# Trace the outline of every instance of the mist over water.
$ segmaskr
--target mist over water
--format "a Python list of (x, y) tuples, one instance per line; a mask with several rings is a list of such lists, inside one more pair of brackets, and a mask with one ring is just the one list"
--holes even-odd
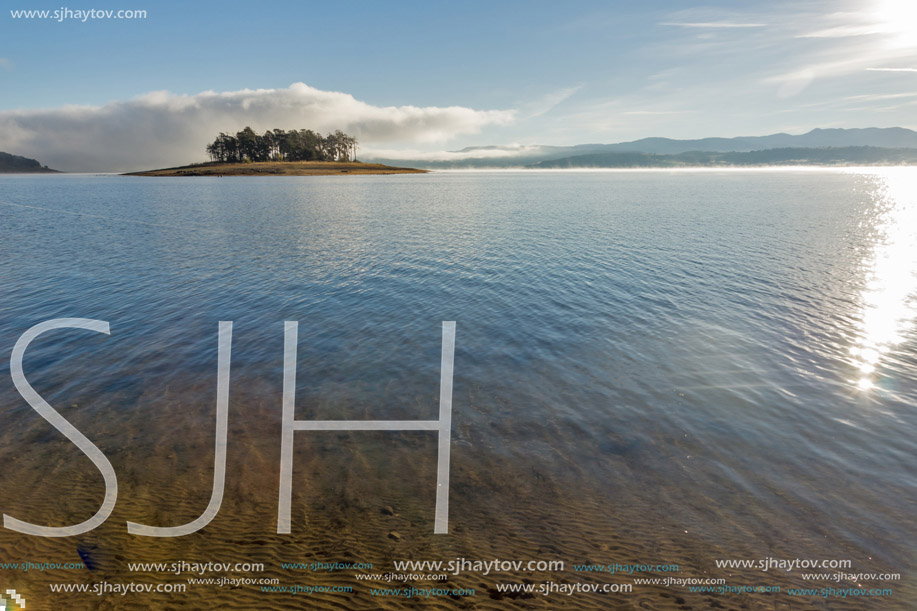
[[(357, 558), (483, 556), (679, 563), (695, 572), (714, 571), (714, 558), (773, 557), (851, 558), (858, 567), (912, 574), (917, 440), (917, 170), (903, 169), (682, 172), (471, 172), (362, 177), (146, 179), (104, 176), (0, 177), (0, 358), (7, 369), (13, 344), (30, 326), (52, 318), (79, 317), (109, 321), (112, 336), (64, 330), (37, 339), (26, 354), (25, 371), (32, 385), (110, 457), (122, 484), (117, 510), (96, 539), (111, 537), (128, 560), (167, 554), (164, 547), (123, 534), (125, 520), (168, 526), (196, 518), (209, 499), (212, 464), (218, 321), (233, 320), (227, 496), (215, 525), (190, 539), (202, 554), (256, 535), (263, 543), (250, 553), (269, 562), (290, 553), (275, 531), (284, 320), (299, 320), (297, 419), (436, 419), (438, 411), (441, 320), (456, 320), (450, 537), (432, 537), (436, 442), (431, 433), (296, 433), (292, 546), (304, 554), (351, 550)], [(0, 496), (3, 513), (44, 524), (72, 524), (93, 514), (102, 496), (101, 476), (18, 396), (8, 375), (0, 378)], [(53, 543), (2, 531), (0, 545), (53, 550)], [(899, 583), (887, 609), (914, 601), (913, 580)], [(400, 514), (390, 524), (378, 509), (391, 504)], [(644, 608), (669, 608), (647, 593)], [(570, 599), (571, 608), (589, 608), (588, 598)], [(396, 527), (404, 542), (385, 538)]]

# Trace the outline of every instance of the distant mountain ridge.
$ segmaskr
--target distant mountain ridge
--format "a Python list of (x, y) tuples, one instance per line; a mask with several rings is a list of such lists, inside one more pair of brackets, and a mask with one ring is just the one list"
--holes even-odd
[(605, 145), (598, 145), (606, 152), (619, 151), (664, 154), (675, 154), (693, 151), (718, 152), (744, 152), (780, 148), (852, 147), (866, 146), (886, 148), (917, 148), (917, 132), (904, 128), (898, 128), (822, 129), (817, 128), (801, 135), (793, 135), (781, 133), (764, 136), (725, 138), (707, 138), (692, 140), (680, 140), (665, 138), (646, 138), (636, 141)]
[(659, 155), (676, 155), (692, 152), (723, 153), (743, 153), (773, 149), (801, 148), (810, 149), (829, 147), (841, 148), (868, 147), (895, 149), (917, 149), (917, 131), (899, 127), (888, 128), (814, 129), (804, 134), (796, 135), (781, 133), (763, 136), (724, 138), (715, 137), (687, 140), (654, 137), (612, 144), (586, 144), (571, 146), (544, 146), (540, 145), (508, 147), (494, 146), (469, 147), (455, 152), (455, 159), (433, 161), (418, 159), (405, 159), (373, 158), (379, 162), (407, 164), (430, 169), (522, 167), (568, 158), (607, 153), (639, 153)]
[(666, 168), (689, 167), (732, 167), (801, 165), (806, 166), (887, 165), (917, 165), (917, 148), (893, 148), (862, 146), (858, 147), (825, 147), (813, 148), (795, 147), (736, 152), (718, 152), (692, 151), (675, 154), (658, 154), (635, 152), (609, 152), (574, 156), (532, 164), (525, 167), (537, 169), (602, 168)]
[(3, 152), (0, 152), (0, 173), (56, 173), (57, 171), (41, 165), (37, 160)]

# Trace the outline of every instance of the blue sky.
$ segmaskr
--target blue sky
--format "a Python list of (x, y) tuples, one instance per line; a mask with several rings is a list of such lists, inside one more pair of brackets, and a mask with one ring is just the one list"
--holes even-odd
[[(144, 137), (124, 127), (127, 122), (159, 122), (165, 110), (176, 115), (162, 129), (182, 132), (179, 114), (203, 92), (228, 95), (232, 99), (214, 98), (188, 120), (198, 126), (206, 115), (217, 129), (234, 130), (250, 116), (213, 105), (237, 104), (251, 113), (253, 127), (309, 127), (307, 120), (357, 131), (366, 150), (441, 151), (481, 144), (568, 144), (623, 141), (648, 136), (690, 137), (756, 135), (785, 131), (799, 133), (817, 127), (917, 126), (917, 11), (909, 0), (833, 0), (829, 2), (549, 2), (198, 2), (39, 2), (7, 0), (0, 23), (0, 150), (41, 152), (41, 125), (66, 126), (76, 140), (105, 130), (124, 131), (124, 137)], [(9, 10), (61, 9), (146, 9), (146, 19), (41, 20), (12, 18)], [(180, 141), (190, 160), (197, 160), (200, 134)], [(265, 90), (253, 97), (231, 94), (246, 90)], [(354, 99), (323, 97), (321, 92), (346, 94)], [(290, 95), (293, 82), (309, 87)], [(269, 121), (296, 120), (296, 124), (269, 125)], [(164, 143), (161, 155), (175, 155)]]

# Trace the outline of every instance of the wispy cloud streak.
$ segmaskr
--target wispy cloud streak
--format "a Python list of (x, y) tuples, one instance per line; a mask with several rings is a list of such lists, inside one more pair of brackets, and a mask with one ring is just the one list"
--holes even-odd
[(765, 23), (744, 23), (725, 21), (715, 21), (711, 22), (662, 22), (658, 25), (666, 26), (690, 28), (757, 28), (766, 27)]

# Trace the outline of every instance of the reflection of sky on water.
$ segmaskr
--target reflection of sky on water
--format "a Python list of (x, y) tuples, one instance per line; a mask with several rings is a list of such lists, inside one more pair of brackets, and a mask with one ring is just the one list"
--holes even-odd
[(868, 390), (881, 382), (881, 376), (877, 371), (887, 353), (901, 342), (915, 317), (915, 294), (917, 290), (917, 170), (910, 168), (893, 168), (876, 174), (880, 186), (879, 201), (875, 216), (876, 241), (865, 262), (867, 277), (862, 296), (860, 321), (856, 342), (851, 348), (854, 364), (859, 372), (853, 381), (860, 390)]

